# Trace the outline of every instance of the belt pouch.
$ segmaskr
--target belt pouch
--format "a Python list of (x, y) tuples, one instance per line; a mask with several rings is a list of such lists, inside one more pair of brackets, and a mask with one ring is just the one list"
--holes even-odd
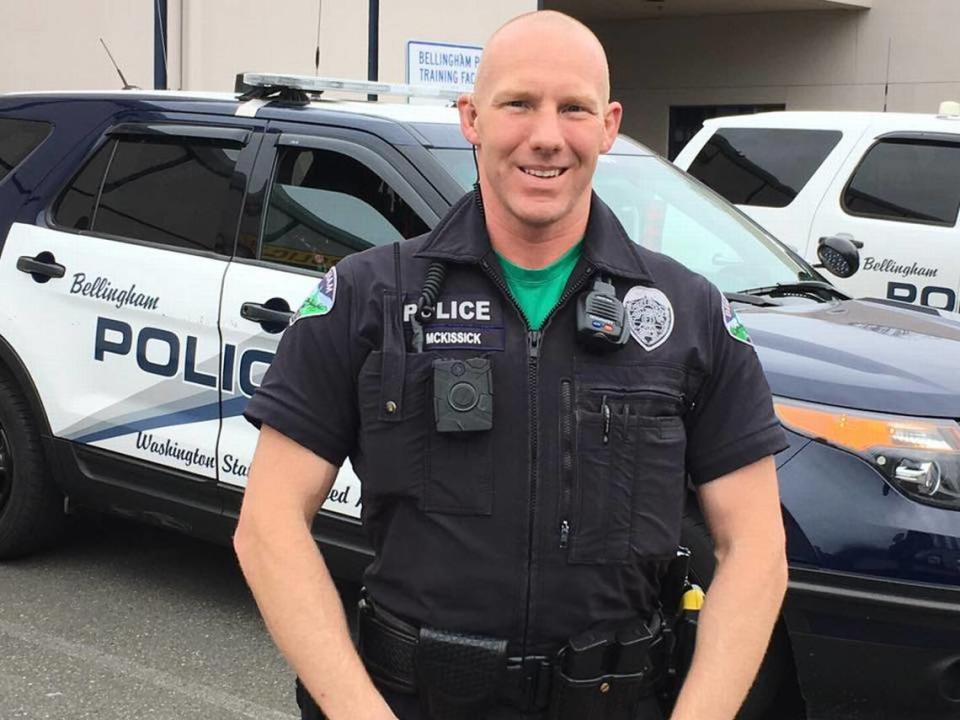
[(653, 693), (650, 673), (642, 672), (630, 674), (607, 674), (594, 678), (581, 680), (570, 678), (558, 668), (555, 673), (548, 716), (549, 720), (635, 720), (647, 720), (647, 718), (638, 714), (645, 698), (651, 697)]
[(458, 634), (427, 628), (421, 628), (415, 663), (418, 689), (423, 713), (432, 720), (481, 720), (496, 699), (505, 676), (507, 641), (490, 638)]

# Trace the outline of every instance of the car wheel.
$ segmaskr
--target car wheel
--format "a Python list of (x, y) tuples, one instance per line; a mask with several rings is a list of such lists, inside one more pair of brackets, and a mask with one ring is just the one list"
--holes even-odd
[(0, 375), (0, 559), (8, 559), (24, 555), (49, 546), (58, 538), (64, 524), (63, 497), (51, 480), (43, 457), (39, 434), (26, 402), (12, 381)]
[[(775, 716), (775, 703), (781, 693), (781, 686), (787, 682), (794, 667), (788, 636), (782, 622), (777, 622), (766, 654), (753, 685), (738, 715), (736, 720), (765, 720)], [(690, 570), (691, 580), (707, 591), (714, 575), (716, 564), (711, 536), (704, 520), (695, 507), (688, 507), (682, 520), (681, 544), (691, 550)]]

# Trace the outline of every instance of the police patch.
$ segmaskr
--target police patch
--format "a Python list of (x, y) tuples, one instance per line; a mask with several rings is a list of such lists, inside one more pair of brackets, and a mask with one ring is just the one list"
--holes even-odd
[(746, 344), (754, 346), (745, 327), (742, 323), (726, 297), (721, 294), (723, 319), (728, 333), (735, 339)]
[(332, 310), (335, 302), (337, 283), (336, 267), (332, 267), (320, 280), (317, 286), (310, 295), (306, 298), (297, 312), (291, 319), (291, 324), (304, 317), (313, 316), (319, 316), (327, 314)]
[(674, 313), (671, 303), (664, 293), (657, 289), (643, 286), (635, 286), (628, 291), (623, 302), (630, 324), (630, 331), (633, 338), (648, 352), (660, 346), (670, 337), (674, 324)]

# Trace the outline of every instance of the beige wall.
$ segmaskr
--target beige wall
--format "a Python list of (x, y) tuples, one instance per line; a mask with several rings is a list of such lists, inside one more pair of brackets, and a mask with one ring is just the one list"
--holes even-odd
[(120, 80), (97, 38), (103, 37), (130, 83), (146, 88), (153, 87), (153, 0), (47, 0), (41, 3), (22, 0), (2, 0), (2, 22), (0, 26), (0, 91), (52, 89), (101, 88), (120, 89)]
[(482, 2), (451, 2), (447, 0), (415, 0), (416, 12), (411, 12), (414, 3), (410, 0), (380, 0), (380, 79), (386, 82), (405, 82), (407, 40), (416, 40), (482, 46), (495, 29), (513, 16), (537, 9), (537, 0), (486, 0)]
[[(941, 99), (960, 98), (960, 57), (956, 44), (956, 28), (960, 27), (960, 0), (874, 0), (870, 11), (824, 11), (667, 17), (651, 20), (591, 22), (610, 53), (614, 92), (626, 105), (624, 130), (662, 153), (666, 151), (670, 105), (783, 103), (790, 109), (883, 109), (888, 40), (891, 46), (889, 109), (933, 112)], [(103, 35), (131, 83), (147, 88), (153, 85), (153, 0), (48, 0), (42, 3), (6, 0), (0, 34), (0, 90), (118, 88), (120, 82), (96, 38)], [(170, 88), (230, 90), (237, 71), (313, 73), (319, 0), (168, 0), (168, 83)], [(481, 3), (440, 0), (380, 0), (380, 79), (392, 82), (404, 81), (408, 39), (482, 45), (494, 28), (513, 15), (536, 8), (536, 0), (491, 0)], [(367, 70), (367, 2), (363, 0), (322, 0), (321, 75), (365, 79)], [(590, 2), (591, 13), (602, 6)]]
[[(314, 74), (315, 51), (317, 46), (318, 0), (278, 0), (272, 3), (261, 0), (169, 0), (168, 18), (171, 40), (168, 87), (195, 90), (233, 90), (235, 73), (243, 71)], [(366, 78), (368, 3), (359, 0), (323, 0), (320, 39), (320, 74), (333, 77)]]
[(883, 109), (888, 42), (891, 48), (888, 110), (935, 112), (941, 99), (960, 99), (960, 55), (957, 51), (956, 30), (960, 25), (960, 0), (874, 0), (872, 10), (861, 12), (804, 12), (669, 18), (648, 21), (592, 23), (610, 54), (614, 94), (625, 103), (624, 131), (663, 153), (667, 147), (670, 105), (752, 104), (781, 103), (796, 110), (879, 110)]
[[(4, 21), (0, 27), (0, 92), (20, 90), (119, 88), (119, 80), (97, 38), (103, 36), (131, 84), (153, 88), (153, 0), (51, 0), (36, 3), (23, 0), (3, 0)], [(313, 74), (320, 0), (168, 0), (168, 87), (175, 89), (232, 90), (235, 73), (245, 70)], [(491, 0), (481, 3), (440, 0), (380, 0), (380, 80), (399, 83), (405, 80), (406, 44), (410, 39), (481, 46), (494, 29), (512, 16), (536, 8), (536, 0)], [(364, 79), (367, 75), (368, 2), (364, 0), (322, 0), (320, 75)]]

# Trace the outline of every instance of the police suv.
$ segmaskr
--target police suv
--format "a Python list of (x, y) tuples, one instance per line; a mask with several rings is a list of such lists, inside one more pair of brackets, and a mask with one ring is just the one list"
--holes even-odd
[(723, 196), (812, 263), (824, 242), (856, 246), (860, 256), (849, 277), (842, 276), (837, 286), (854, 296), (887, 298), (960, 313), (960, 105), (945, 101), (937, 115), (869, 112), (778, 112), (710, 119), (677, 157), (674, 162)]
[[(309, 78), (246, 75), (245, 95), (152, 92), (26, 93), (0, 96), (0, 557), (13, 558), (53, 543), (68, 511), (85, 506), (223, 541), (231, 537), (257, 435), (240, 414), (264, 375), (290, 318), (327, 269), (349, 253), (423, 234), (475, 181), (474, 159), (450, 107), (325, 100), (319, 94), (346, 84)], [(642, 147), (622, 138), (599, 162), (594, 186), (635, 241), (676, 258), (715, 283), (736, 307), (757, 348), (792, 445), (776, 457), (791, 569), (790, 591), (768, 657), (741, 718), (770, 718), (775, 696), (804, 696), (811, 717), (956, 718), (960, 706), (960, 321), (937, 310), (890, 301), (851, 300), (786, 245), (780, 244), (711, 191)], [(313, 527), (334, 572), (356, 575), (370, 557), (359, 526), (361, 493), (348, 462)], [(682, 542), (694, 550), (694, 575), (707, 585), (714, 569), (709, 538), (692, 494)], [(821, 260), (837, 271), (856, 259), (847, 246), (824, 247)], [(362, 93), (414, 94), (408, 86), (346, 85)], [(443, 299), (443, 312), (480, 315), (485, 308)], [(917, 225), (933, 233), (945, 226)]]

